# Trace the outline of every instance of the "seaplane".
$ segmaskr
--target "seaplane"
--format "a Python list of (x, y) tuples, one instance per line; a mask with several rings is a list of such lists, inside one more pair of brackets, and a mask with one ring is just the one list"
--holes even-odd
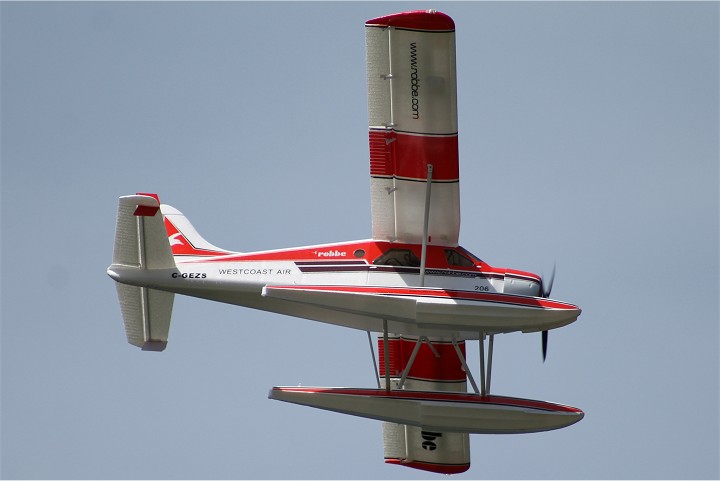
[[(583, 419), (581, 409), (549, 402), (490, 394), (494, 337), (507, 332), (540, 333), (542, 356), (546, 356), (548, 331), (573, 323), (582, 312), (578, 306), (549, 298), (555, 270), (548, 279), (526, 271), (494, 267), (458, 244), (460, 221), (455, 29), (453, 18), (435, 10), (395, 13), (365, 22), (372, 232), (370, 239), (255, 252), (239, 252), (219, 248), (205, 240), (178, 209), (162, 203), (154, 192), (119, 197), (113, 258), (107, 272), (115, 282), (128, 342), (149, 352), (166, 349), (174, 296), (179, 294), (287, 315), (367, 332), (376, 385), (364, 388), (334, 387), (272, 387), (270, 399), (383, 421), (384, 462), (444, 474), (464, 473), (470, 466), (469, 435), (530, 433), (565, 428)], [(474, 376), (466, 361), (466, 342), (477, 340), (479, 347), (479, 380)], [(377, 335), (377, 357), (372, 336)]]

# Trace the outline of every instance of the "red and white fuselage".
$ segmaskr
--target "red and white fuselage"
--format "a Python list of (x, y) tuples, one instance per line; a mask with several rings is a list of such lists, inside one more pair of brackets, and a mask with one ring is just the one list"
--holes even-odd
[(209, 245), (192, 230), (191, 235), (183, 233), (190, 223), (176, 209), (163, 205), (164, 223), (176, 266), (165, 269), (143, 269), (115, 264), (109, 268), (109, 275), (119, 282), (280, 313), (373, 332), (382, 332), (382, 320), (388, 320), (390, 332), (401, 332), (407, 334), (476, 339), (481, 335), (517, 331), (532, 332), (557, 328), (574, 321), (580, 312), (577, 306), (539, 297), (542, 282), (539, 276), (523, 271), (492, 267), (460, 247), (427, 246), (424, 286), (419, 283), (421, 245), (368, 240), (248, 253), (227, 252)]

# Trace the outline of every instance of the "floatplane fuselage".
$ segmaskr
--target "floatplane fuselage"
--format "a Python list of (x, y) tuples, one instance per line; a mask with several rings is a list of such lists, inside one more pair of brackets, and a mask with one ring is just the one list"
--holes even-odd
[[(427, 246), (424, 273), (421, 268), (422, 245), (367, 240), (249, 253), (230, 252), (211, 246), (192, 229), (188, 235), (179, 229), (190, 225), (181, 213), (169, 206), (162, 206), (169, 243), (175, 265), (150, 269), (120, 262), (109, 267), (108, 272), (113, 279), (122, 283), (284, 314), (372, 332), (383, 332), (383, 319), (387, 321), (390, 332), (441, 337), (454, 337), (459, 340), (478, 339), (484, 335), (517, 331), (534, 332), (558, 328), (573, 322), (581, 311), (574, 305), (541, 297), (542, 280), (538, 275), (523, 271), (492, 267), (461, 247)], [(139, 200), (130, 195), (127, 199), (134, 207)]]

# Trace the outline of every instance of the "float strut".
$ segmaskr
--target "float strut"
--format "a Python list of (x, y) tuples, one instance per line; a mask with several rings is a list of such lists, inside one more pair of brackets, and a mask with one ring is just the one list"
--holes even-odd
[(453, 345), (464, 370), (476, 394), (479, 394), (480, 392), (476, 383), (467, 365), (465, 358), (462, 353), (458, 345), (455, 337), (453, 335), (452, 342)]
[(490, 390), (492, 367), (493, 350), (494, 342), (494, 336), (492, 333), (489, 337), (488, 359), (487, 374), (487, 384), (486, 389), (488, 394)]
[(388, 323), (386, 319), (383, 319), (383, 347), (384, 359), (385, 381), (385, 388), (388, 393), (390, 390), (390, 376), (389, 357), (388, 334)]
[(480, 368), (481, 386), (481, 395), (486, 397), (487, 393), (486, 383), (485, 366), (485, 354), (484, 349), (485, 339), (485, 334), (482, 332), (480, 332), (479, 339)]
[(378, 389), (382, 387), (380, 382), (378, 366), (373, 345), (372, 338), (370, 331), (366, 331), (371, 352), (372, 361), (373, 361), (374, 372), (376, 379)]
[(426, 342), (428, 346), (436, 358), (440, 358), (440, 354), (430, 341), (427, 336), (420, 336), (417, 341), (415, 345), (405, 369), (404, 370), (401, 379), (397, 388), (402, 389), (411, 369), (421, 345), (422, 342)]

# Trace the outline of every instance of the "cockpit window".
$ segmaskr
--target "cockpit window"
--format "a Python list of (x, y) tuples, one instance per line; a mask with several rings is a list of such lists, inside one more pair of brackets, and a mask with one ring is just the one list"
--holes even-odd
[(412, 251), (408, 249), (391, 249), (373, 261), (373, 264), (378, 265), (404, 266), (409, 267), (420, 267), (420, 261)]
[(476, 264), (482, 264), (483, 262), (479, 257), (474, 254), (463, 248), (459, 248), (463, 253), (465, 255), (474, 260)]
[(469, 259), (455, 250), (445, 249), (445, 256), (449, 266), (474, 267), (474, 263)]

